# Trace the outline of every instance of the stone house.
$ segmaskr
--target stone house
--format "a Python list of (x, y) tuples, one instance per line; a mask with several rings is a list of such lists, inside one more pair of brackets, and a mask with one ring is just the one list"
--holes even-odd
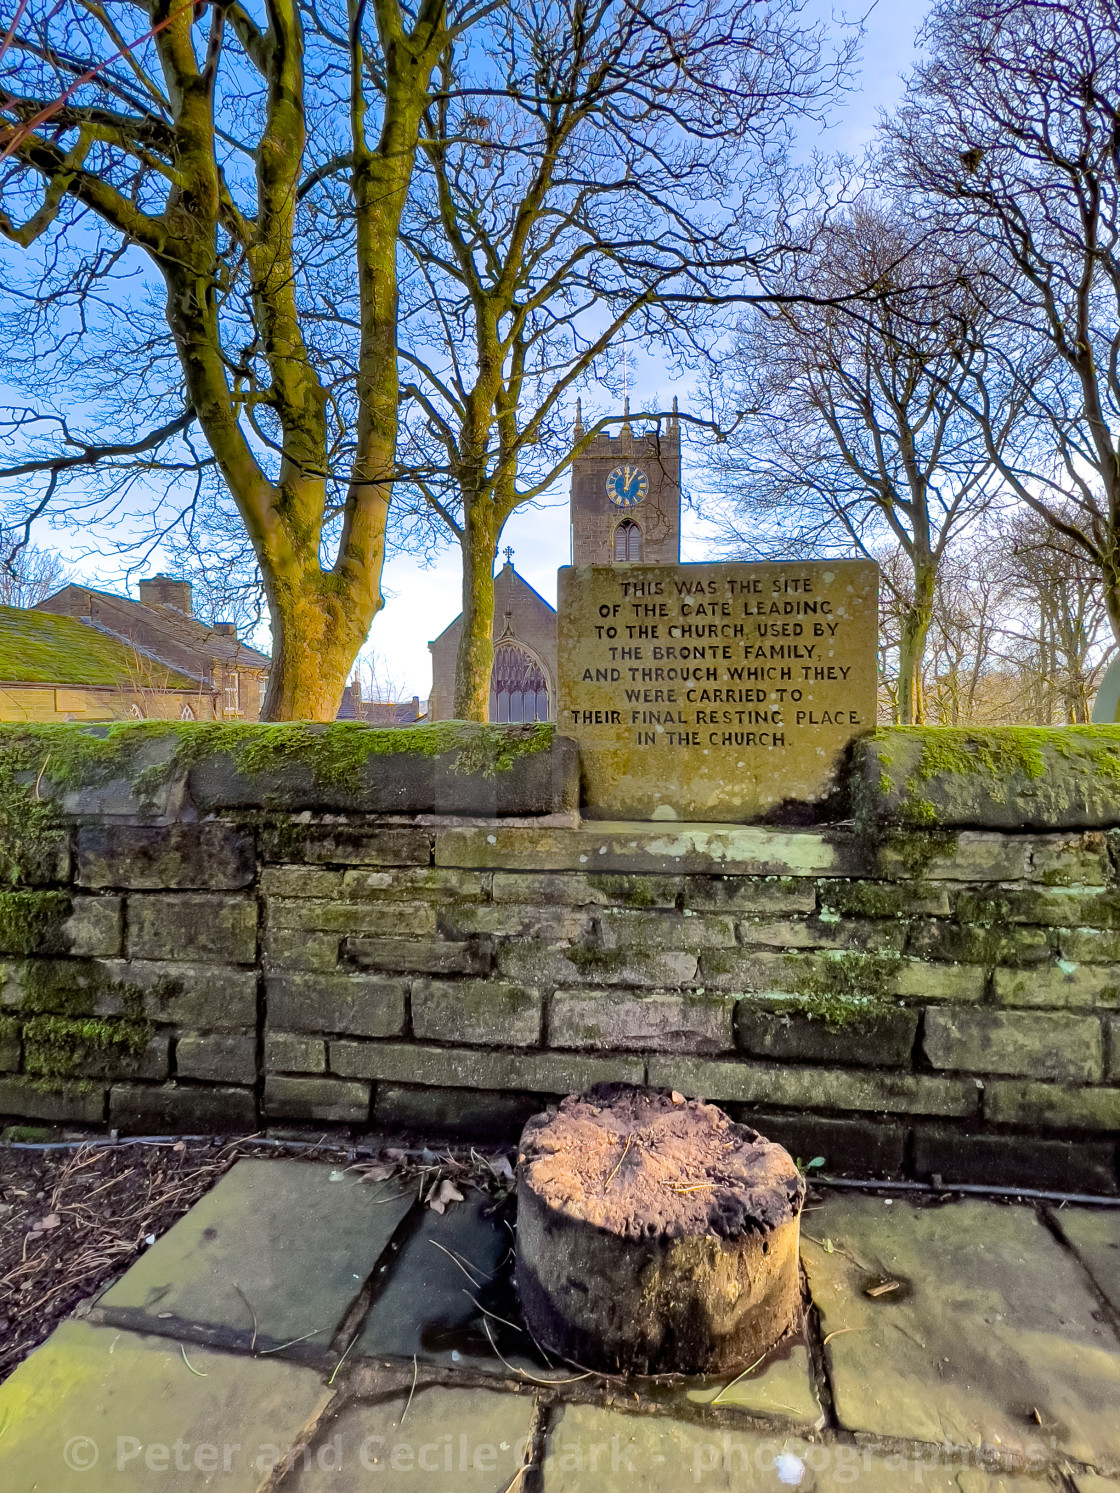
[[(160, 575), (140, 581), (138, 601), (76, 584), (68, 585), (27, 611), (10, 608), (2, 623), (12, 641), (2, 662), (5, 719), (102, 720), (124, 718), (259, 720), (270, 659), (239, 640), (233, 623), (206, 624), (193, 615), (190, 582)], [(30, 664), (31, 637), (39, 638), (40, 662)], [(52, 625), (51, 618), (72, 623), (72, 627)], [(58, 647), (48, 647), (49, 638), (57, 639)], [(29, 686), (39, 691), (34, 697), (26, 693)]]

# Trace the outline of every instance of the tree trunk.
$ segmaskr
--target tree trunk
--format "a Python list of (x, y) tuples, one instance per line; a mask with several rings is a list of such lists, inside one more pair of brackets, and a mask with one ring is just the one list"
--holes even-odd
[(902, 725), (923, 724), (925, 719), (922, 673), (927, 638), (932, 617), (936, 570), (932, 562), (914, 561), (914, 595), (912, 603), (903, 616), (899, 652), (899, 720)]
[(462, 559), (462, 627), (457, 650), (454, 701), (454, 718), (485, 723), (489, 720), (490, 685), (493, 662), (494, 606), (494, 564), (499, 535), (480, 519), (484, 516), (472, 506), (468, 507), (461, 543)]

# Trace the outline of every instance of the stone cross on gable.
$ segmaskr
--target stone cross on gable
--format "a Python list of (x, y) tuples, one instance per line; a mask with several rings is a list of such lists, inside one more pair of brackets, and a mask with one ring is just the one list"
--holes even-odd
[(515, 552), (512, 546), (507, 546), (503, 553), (507, 563), (512, 564), (512, 560)]

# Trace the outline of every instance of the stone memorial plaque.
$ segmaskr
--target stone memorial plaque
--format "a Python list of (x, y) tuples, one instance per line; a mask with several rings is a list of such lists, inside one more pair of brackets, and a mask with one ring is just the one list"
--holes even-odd
[(787, 801), (811, 803), (829, 794), (843, 748), (852, 738), (873, 728), (876, 720), (878, 567), (871, 561), (847, 560), (748, 564), (734, 563), (565, 567), (559, 571), (559, 731), (579, 742), (585, 816), (592, 818), (737, 822), (760, 818)]

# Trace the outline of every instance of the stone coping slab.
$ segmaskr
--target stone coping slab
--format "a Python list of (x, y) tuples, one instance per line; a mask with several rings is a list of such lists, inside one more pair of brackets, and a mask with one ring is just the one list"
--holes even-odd
[(531, 1395), (485, 1389), (431, 1387), (381, 1400), (377, 1404), (352, 1403), (323, 1429), (308, 1460), (282, 1482), (283, 1493), (351, 1493), (384, 1487), (396, 1493), (505, 1493), (522, 1483), (521, 1470), (531, 1458), (534, 1403)]
[(854, 1444), (808, 1442), (794, 1436), (735, 1430), (668, 1417), (630, 1414), (588, 1405), (564, 1405), (552, 1414), (543, 1463), (543, 1493), (621, 1493), (630, 1489), (644, 1493), (680, 1493), (695, 1486), (709, 1493), (778, 1492), (786, 1487), (812, 1493), (849, 1487), (860, 1493), (900, 1493), (903, 1488), (920, 1488), (931, 1493), (1038, 1493), (1057, 1485), (1035, 1478), (989, 1475), (980, 1469), (951, 1463), (938, 1448), (887, 1456)]
[(1064, 1208), (1053, 1214), (1062, 1234), (1084, 1264), (1095, 1284), (1116, 1312), (1120, 1314), (1120, 1210)]
[(789, 1420), (818, 1430), (825, 1424), (825, 1417), (815, 1387), (808, 1341), (802, 1332), (783, 1341), (762, 1361), (745, 1374), (707, 1387), (686, 1389), (685, 1396), (691, 1404), (704, 1407), (723, 1407), (770, 1419)]
[(1058, 1451), (1107, 1471), (1120, 1466), (1120, 1347), (1075, 1259), (1062, 1248), (1033, 1210), (973, 1202), (924, 1207), (864, 1195), (830, 1199), (813, 1215), (803, 1236), (803, 1259), (824, 1335), (826, 1364), (839, 1423), (849, 1431), (987, 1450), (1029, 1465)]
[(219, 1488), (225, 1493), (257, 1493), (326, 1408), (332, 1394), (319, 1374), (276, 1358), (253, 1361), (198, 1346), (184, 1349), (176, 1342), (68, 1320), (0, 1386), (0, 1485), (6, 1493), (144, 1493), (164, 1487), (183, 1493)]
[(231, 1345), (276, 1348), (289, 1343), (306, 1352), (324, 1351), (415, 1198), (390, 1184), (365, 1185), (354, 1175), (323, 1165), (290, 1159), (241, 1160), (98, 1301), (101, 1313), (131, 1327), (172, 1334), (189, 1327)]

